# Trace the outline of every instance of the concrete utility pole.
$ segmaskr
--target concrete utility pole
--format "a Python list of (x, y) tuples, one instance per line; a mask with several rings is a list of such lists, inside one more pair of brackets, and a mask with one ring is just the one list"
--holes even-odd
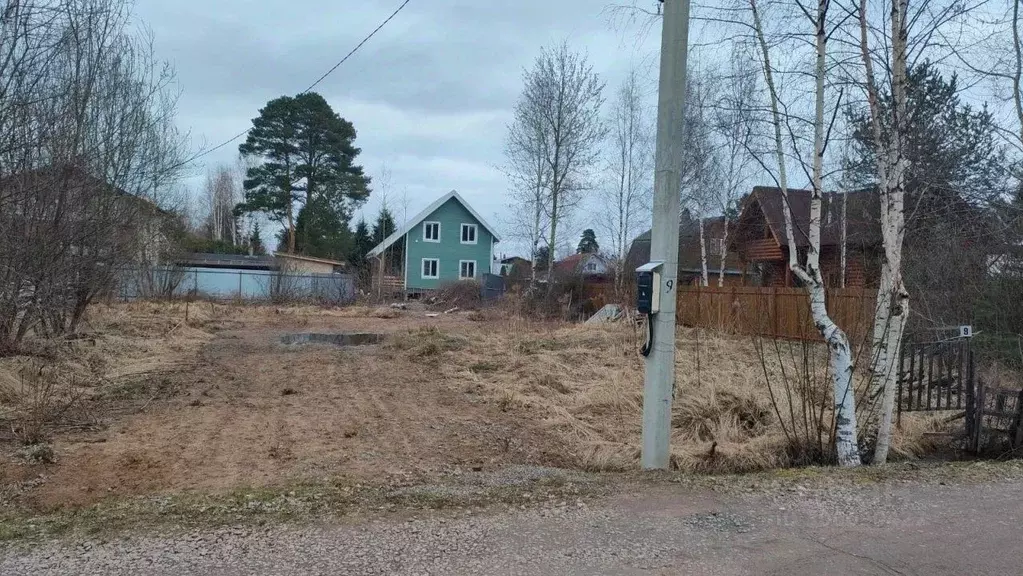
[(679, 218), (679, 203), (681, 188), (683, 113), (685, 93), (690, 0), (661, 0), (664, 4), (659, 91), (651, 247), (651, 262), (662, 262), (660, 289), (660, 311), (652, 317), (651, 352), (646, 359), (645, 374), (641, 465), (645, 469), (668, 469), (670, 459), (671, 417), (675, 378), (676, 287), (677, 281)]

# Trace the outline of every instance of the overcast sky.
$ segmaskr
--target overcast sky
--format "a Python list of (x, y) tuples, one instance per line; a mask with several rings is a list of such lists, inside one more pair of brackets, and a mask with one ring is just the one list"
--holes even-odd
[[(610, 0), (517, 0), (505, 2), (458, 0), (414, 0), (361, 50), (316, 88), (339, 114), (355, 124), (362, 153), (359, 160), (376, 182), (366, 212), (375, 213), (380, 204), (380, 172), (385, 164), (391, 174), (389, 202), (401, 220), (401, 194), (407, 191), (409, 217), (449, 190), (456, 189), (494, 226), (502, 229), (507, 209), (506, 181), (498, 169), (502, 161), (502, 143), (521, 84), (521, 75), (544, 46), (567, 39), (574, 48), (587, 52), (595, 69), (607, 79), (609, 97), (631, 63), (649, 63), (659, 44), (659, 31), (615, 30), (604, 9)], [(180, 83), (179, 128), (190, 131), (194, 149), (217, 144), (250, 126), (252, 119), (269, 99), (302, 91), (360, 41), (402, 2), (397, 0), (137, 0), (136, 13), (154, 32), (157, 55), (175, 65)], [(199, 189), (205, 168), (237, 160), (237, 142), (205, 158), (185, 184)], [(575, 219), (573, 234), (590, 223), (590, 216), (583, 211)], [(496, 251), (514, 253), (521, 248), (507, 242)]]

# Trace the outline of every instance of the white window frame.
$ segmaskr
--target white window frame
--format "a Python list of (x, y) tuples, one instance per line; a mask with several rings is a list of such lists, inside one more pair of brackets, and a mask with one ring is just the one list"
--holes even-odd
[[(478, 225), (469, 223), (462, 223), (460, 230), (460, 243), (466, 245), (474, 245), (478, 244)], [(472, 240), (468, 241), (464, 240), (465, 236), (465, 232), (468, 228), (473, 230)]]
[(584, 270), (587, 272), (594, 273), (598, 272), (598, 268), (599, 268), (596, 262), (591, 261), (585, 264)]
[[(422, 279), (439, 279), (440, 275), (440, 262), (438, 258), (422, 258), (421, 263), (420, 270)], [(428, 262), (435, 262), (435, 275), (425, 275), (425, 264)]]
[[(441, 243), (441, 223), (438, 221), (423, 221), (423, 242), (437, 243)], [(430, 226), (435, 224), (437, 228), (437, 236), (434, 240), (428, 237), (427, 232)]]
[[(478, 265), (476, 260), (459, 260), (459, 279), (462, 280), (474, 279), (478, 276), (476, 274)], [(462, 275), (463, 265), (471, 262), (473, 275), (469, 276)]]

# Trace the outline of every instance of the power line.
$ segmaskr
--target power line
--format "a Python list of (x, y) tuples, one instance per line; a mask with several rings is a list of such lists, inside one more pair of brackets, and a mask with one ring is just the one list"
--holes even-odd
[[(299, 94), (304, 94), (309, 92), (340, 67), (349, 59), (405, 8), (409, 4), (411, 0), (404, 0), (404, 2), (379, 25), (338, 62), (308, 87)], [(247, 134), (252, 129), (249, 128), (212, 148), (199, 153), (175, 166), (175, 168), (195, 161), (229, 145)]]
[(332, 73), (346, 61), (396, 16), (408, 5), (411, 0), (405, 0), (398, 8), (375, 29), (364, 39), (357, 45), (343, 58), (329, 70), (307, 88), (303, 93), (309, 92), (311, 90)]

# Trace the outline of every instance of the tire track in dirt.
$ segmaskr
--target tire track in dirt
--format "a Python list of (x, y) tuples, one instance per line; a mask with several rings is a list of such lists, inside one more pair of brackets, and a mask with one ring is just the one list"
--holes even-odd
[[(182, 393), (174, 398), (155, 402), (144, 411), (112, 425), (101, 444), (71, 444), (63, 449), (60, 463), (34, 495), (45, 504), (87, 504), (113, 493), (123, 495), (182, 490), (225, 490), (339, 476), (366, 483), (386, 482), (392, 476), (425, 478), (450, 471), (457, 467), (499, 467), (509, 464), (541, 464), (548, 436), (537, 423), (498, 409), (494, 401), (476, 393), (470, 375), (450, 368), (443, 354), (423, 359), (385, 345), (342, 350), (323, 346), (287, 347), (278, 343), (282, 333), (310, 328), (291, 324), (295, 319), (283, 318), (272, 326), (258, 325), (220, 332), (202, 348), (188, 369), (174, 376)], [(330, 331), (345, 331), (346, 319), (331, 321)]]

